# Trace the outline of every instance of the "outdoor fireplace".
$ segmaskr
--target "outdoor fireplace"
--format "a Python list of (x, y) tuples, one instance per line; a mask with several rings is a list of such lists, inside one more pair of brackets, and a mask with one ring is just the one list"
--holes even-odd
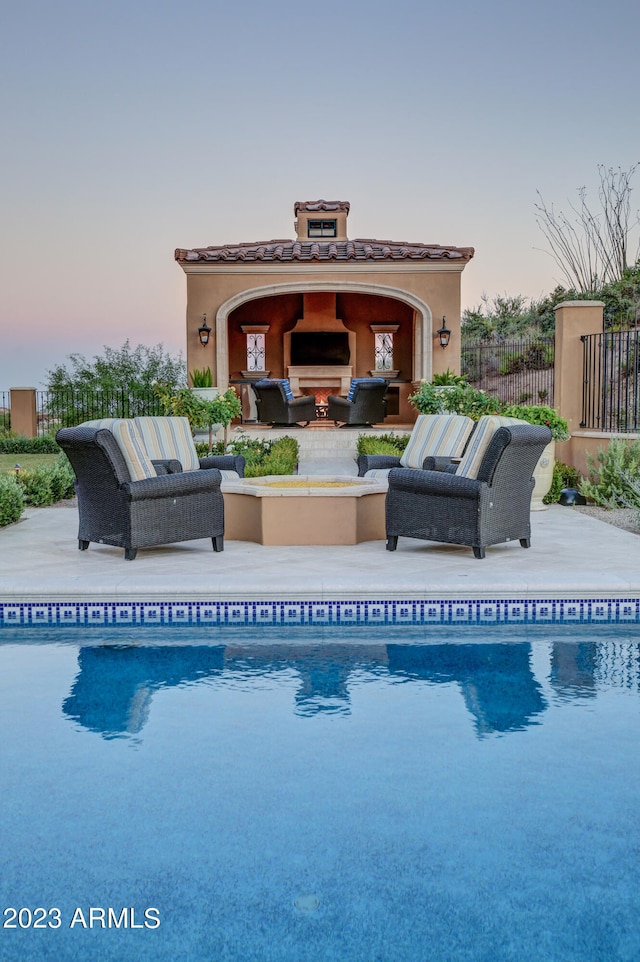
[(285, 333), (283, 342), (285, 367), (294, 394), (299, 394), (302, 388), (325, 389), (331, 393), (347, 394), (355, 366), (356, 334), (348, 330), (336, 315), (336, 296), (334, 292), (304, 293), (302, 316), (291, 331)]

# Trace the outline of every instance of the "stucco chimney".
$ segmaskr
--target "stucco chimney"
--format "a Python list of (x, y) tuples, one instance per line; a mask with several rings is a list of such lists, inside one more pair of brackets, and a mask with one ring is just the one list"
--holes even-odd
[(295, 202), (294, 207), (296, 236), (299, 241), (308, 241), (328, 242), (332, 240), (341, 241), (347, 241), (346, 223), (350, 208), (350, 202), (317, 200), (319, 201)]

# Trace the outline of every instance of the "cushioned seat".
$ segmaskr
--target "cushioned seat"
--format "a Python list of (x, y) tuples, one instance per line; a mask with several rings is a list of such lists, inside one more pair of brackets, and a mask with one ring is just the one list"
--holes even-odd
[(493, 427), (488, 422), (478, 439), (478, 444), (456, 468), (456, 472), (394, 468), (389, 473), (386, 503), (387, 550), (396, 550), (398, 536), (472, 546), (476, 558), (484, 558), (487, 545), (518, 540), (524, 548), (530, 545), (530, 506), (534, 483), (532, 475), (542, 451), (551, 438), (551, 431), (546, 427), (522, 423)]
[(448, 459), (460, 457), (474, 427), (474, 423), (469, 417), (453, 414), (433, 414), (431, 415), (419, 415), (414, 425), (406, 448), (401, 456), (385, 455), (360, 455), (357, 460), (359, 477), (386, 478), (393, 467), (402, 467), (422, 470), (426, 458), (430, 457)]
[(55, 439), (67, 455), (75, 473), (79, 516), (78, 547), (85, 551), (92, 542), (124, 547), (126, 560), (134, 560), (138, 548), (195, 539), (211, 538), (215, 552), (223, 550), (224, 512), (220, 470), (207, 469), (156, 474), (155, 466), (140, 441), (140, 434), (132, 421), (113, 419), (113, 430), (102, 427), (84, 426), (59, 430)]
[(386, 396), (388, 388), (388, 382), (382, 378), (358, 378), (352, 380), (349, 392), (346, 398), (339, 396), (329, 395), (327, 399), (328, 404), (327, 418), (337, 423), (342, 422), (344, 426), (359, 425), (370, 425), (383, 422), (386, 415)]
[(263, 423), (269, 423), (273, 426), (279, 425), (290, 426), (305, 422), (305, 426), (316, 417), (316, 398), (312, 395), (295, 398), (291, 390), (288, 379), (264, 379), (257, 380), (252, 386), (256, 397), (258, 420)]
[(216, 468), (221, 471), (223, 478), (233, 479), (244, 476), (245, 458), (239, 455), (215, 455), (199, 458), (194, 443), (189, 422), (186, 417), (159, 416), (140, 416), (133, 419), (119, 419), (107, 418), (84, 422), (81, 426), (108, 429), (113, 433), (119, 445), (133, 479), (183, 471)]

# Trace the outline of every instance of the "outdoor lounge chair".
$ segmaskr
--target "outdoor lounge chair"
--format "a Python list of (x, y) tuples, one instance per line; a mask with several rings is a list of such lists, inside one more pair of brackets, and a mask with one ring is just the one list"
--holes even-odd
[(386, 396), (388, 388), (388, 382), (382, 378), (358, 378), (352, 380), (349, 392), (346, 398), (340, 396), (328, 395), (327, 419), (332, 420), (336, 423), (343, 422), (342, 426), (361, 425), (370, 425), (383, 422), (386, 415)]
[(448, 414), (418, 415), (407, 444), (402, 456), (384, 455), (360, 455), (357, 460), (359, 477), (387, 478), (390, 468), (399, 467), (421, 469), (425, 466), (425, 459), (429, 457), (443, 458), (448, 463), (451, 458), (461, 456), (474, 426), (472, 419), (464, 415)]
[(551, 431), (546, 427), (524, 424), (513, 424), (496, 429), (483, 451), (478, 447), (468, 453), (457, 467), (452, 464), (445, 471), (393, 468), (388, 475), (389, 488), (386, 499), (386, 524), (387, 550), (395, 551), (399, 536), (471, 546), (477, 559), (485, 558), (486, 546), (518, 539), (522, 547), (530, 547), (530, 510), (534, 468), (544, 448), (551, 438)]
[(220, 486), (222, 478), (218, 468), (165, 473), (165, 464), (155, 464), (147, 455), (130, 420), (117, 419), (112, 429), (81, 426), (59, 430), (55, 439), (67, 455), (75, 473), (79, 515), (78, 548), (86, 550), (92, 542), (124, 547), (126, 560), (134, 560), (138, 548), (211, 537), (214, 551), (223, 551), (224, 507)]
[(264, 378), (257, 381), (252, 385), (256, 396), (258, 420), (264, 423), (269, 423), (273, 426), (293, 426), (305, 421), (304, 427), (316, 418), (316, 397), (312, 395), (295, 398), (292, 394), (288, 379), (268, 379)]

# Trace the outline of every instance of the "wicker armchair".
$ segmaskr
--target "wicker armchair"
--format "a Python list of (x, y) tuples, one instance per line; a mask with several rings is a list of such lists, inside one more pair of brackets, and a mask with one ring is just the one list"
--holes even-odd
[(343, 426), (360, 425), (370, 425), (383, 422), (386, 415), (386, 396), (388, 388), (388, 382), (381, 378), (353, 379), (350, 391), (346, 398), (332, 395), (328, 395), (328, 404), (327, 419), (337, 422), (343, 422)]
[(440, 469), (450, 462), (451, 458), (461, 456), (474, 427), (474, 422), (467, 416), (448, 413), (444, 414), (419, 415), (414, 425), (403, 455), (359, 455), (357, 459), (359, 477), (387, 478), (390, 468), (401, 467), (418, 469), (429, 468)]
[(500, 427), (493, 435), (474, 477), (440, 471), (393, 468), (389, 474), (389, 487), (386, 500), (386, 522), (387, 550), (395, 551), (399, 536), (471, 546), (476, 558), (484, 559), (486, 546), (518, 539), (524, 549), (530, 546), (530, 509), (534, 468), (551, 435), (549, 428), (525, 424), (516, 424), (508, 427)]
[(255, 392), (258, 418), (260, 422), (286, 426), (294, 426), (300, 422), (305, 422), (304, 427), (316, 418), (316, 398), (312, 395), (295, 398), (287, 395), (290, 390), (287, 381), (279, 379), (261, 379), (252, 385)]
[(220, 490), (221, 475), (218, 469), (207, 469), (142, 477), (132, 481), (132, 474), (119, 444), (109, 429), (80, 426), (58, 430), (56, 440), (67, 455), (75, 473), (79, 515), (78, 548), (85, 551), (92, 542), (124, 547), (126, 560), (134, 560), (138, 548), (211, 537), (214, 551), (223, 551), (224, 517), (223, 497)]

